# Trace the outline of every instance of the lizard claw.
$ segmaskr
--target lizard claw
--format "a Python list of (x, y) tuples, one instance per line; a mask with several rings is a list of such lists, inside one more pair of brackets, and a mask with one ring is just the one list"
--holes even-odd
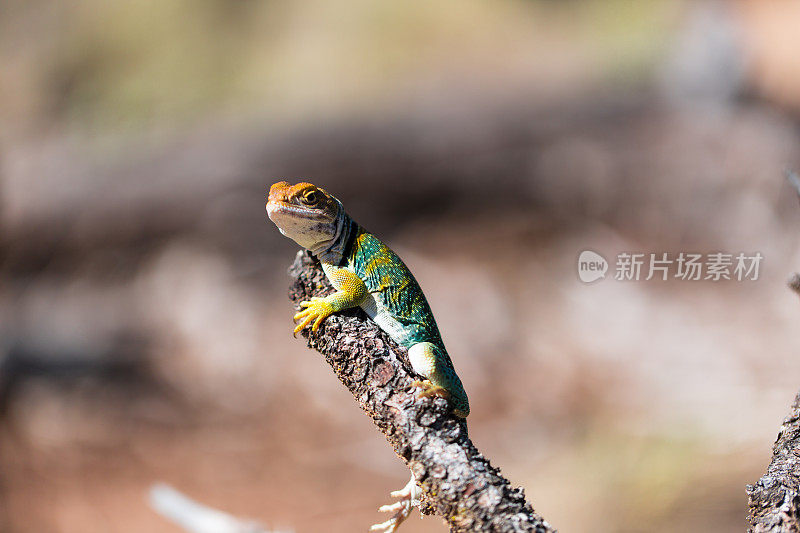
[(293, 321), (302, 320), (293, 330), (293, 336), (297, 334), (310, 324), (312, 324), (312, 332), (316, 332), (323, 321), (329, 316), (335, 312), (330, 303), (324, 298), (316, 297), (312, 297), (311, 300), (301, 302), (300, 306), (306, 308), (295, 314), (293, 318)]
[(395, 514), (387, 521), (371, 526), (370, 531), (382, 531), (386, 533), (394, 533), (402, 522), (409, 516), (414, 506), (419, 505), (419, 498), (422, 490), (417, 485), (413, 475), (409, 482), (403, 489), (391, 492), (391, 496), (395, 498), (400, 498), (398, 502), (381, 506), (378, 512), (391, 512)]

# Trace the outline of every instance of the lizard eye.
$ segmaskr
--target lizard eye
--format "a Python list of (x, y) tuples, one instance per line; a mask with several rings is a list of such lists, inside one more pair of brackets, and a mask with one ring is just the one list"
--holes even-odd
[(313, 191), (309, 191), (303, 195), (301, 199), (303, 203), (310, 206), (316, 204), (319, 200), (317, 193)]

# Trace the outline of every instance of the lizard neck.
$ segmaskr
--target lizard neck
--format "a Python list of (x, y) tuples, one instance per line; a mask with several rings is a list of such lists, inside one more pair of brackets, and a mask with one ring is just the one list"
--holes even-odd
[(308, 250), (322, 262), (334, 265), (340, 265), (347, 252), (353, 237), (356, 235), (358, 226), (347, 214), (341, 204), (336, 222), (336, 228), (335, 233), (332, 239), (321, 244), (314, 248)]

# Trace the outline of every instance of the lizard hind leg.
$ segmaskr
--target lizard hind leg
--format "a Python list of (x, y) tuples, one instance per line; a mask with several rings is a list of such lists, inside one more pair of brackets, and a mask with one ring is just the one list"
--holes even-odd
[(439, 360), (439, 351), (433, 343), (427, 342), (420, 342), (411, 346), (408, 350), (408, 354), (410, 362), (415, 372), (423, 377), (427, 380), (431, 380), (437, 372), (438, 368), (441, 364)]
[(427, 379), (420, 381), (414, 382), (414, 386), (423, 388), (419, 398), (434, 396), (445, 397), (451, 404), (455, 415), (461, 418), (466, 418), (469, 413), (469, 406), (466, 393), (460, 380), (452, 366), (444, 349), (430, 342), (420, 342), (410, 347), (408, 351), (409, 359), (415, 372)]
[(379, 508), (379, 512), (390, 512), (394, 513), (390, 519), (382, 523), (371, 526), (370, 531), (382, 531), (386, 533), (394, 533), (402, 522), (409, 516), (415, 506), (419, 505), (419, 501), (422, 490), (417, 484), (412, 473), (411, 479), (404, 488), (391, 493), (392, 497), (400, 499), (397, 502), (385, 505)]

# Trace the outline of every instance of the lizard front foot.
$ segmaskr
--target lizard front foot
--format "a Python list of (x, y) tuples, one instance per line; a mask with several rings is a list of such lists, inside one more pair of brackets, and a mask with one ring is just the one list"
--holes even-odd
[(438, 385), (434, 385), (431, 381), (426, 379), (427, 380), (417, 381), (413, 382), (412, 386), (422, 388), (422, 390), (417, 397), (421, 398), (437, 396), (447, 399), (450, 399), (450, 393), (443, 387)]
[(294, 329), (293, 332), (294, 336), (301, 331), (307, 326), (313, 322), (312, 328), (312, 332), (316, 332), (323, 321), (329, 316), (335, 312), (331, 304), (324, 298), (316, 297), (312, 297), (310, 301), (302, 301), (299, 306), (306, 308), (293, 316), (293, 321), (302, 320)]
[(399, 499), (396, 503), (385, 505), (379, 508), (379, 512), (393, 512), (394, 514), (390, 519), (382, 523), (371, 526), (370, 531), (382, 531), (386, 533), (394, 533), (402, 522), (409, 516), (414, 506), (419, 505), (419, 498), (421, 494), (421, 489), (416, 483), (415, 479), (412, 474), (411, 479), (403, 489), (391, 492), (391, 496)]

